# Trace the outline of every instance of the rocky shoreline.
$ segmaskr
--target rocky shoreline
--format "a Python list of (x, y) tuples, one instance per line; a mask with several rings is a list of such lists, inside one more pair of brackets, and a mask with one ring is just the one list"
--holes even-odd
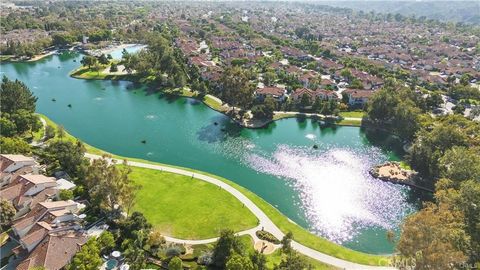
[(382, 181), (403, 185), (420, 189), (431, 192), (434, 191), (430, 189), (419, 185), (415, 182), (418, 178), (418, 174), (414, 171), (401, 168), (400, 163), (398, 162), (389, 162), (382, 164), (378, 165), (372, 168), (369, 172), (371, 176)]

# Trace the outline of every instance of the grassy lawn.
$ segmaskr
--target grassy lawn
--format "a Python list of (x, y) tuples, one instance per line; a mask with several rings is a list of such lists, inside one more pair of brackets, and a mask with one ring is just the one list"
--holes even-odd
[(225, 107), (221, 106), (223, 105), (215, 99), (207, 95), (207, 96), (204, 97), (203, 101), (206, 105), (215, 110), (221, 112), (226, 112)]
[[(65, 134), (64, 138), (59, 138), (58, 135), (58, 131), (59, 125), (58, 125), (43, 114), (37, 114), (46, 121), (47, 125), (51, 126), (55, 128), (56, 133), (55, 137), (49, 140), (61, 140), (59, 139), (67, 140), (72, 142), (76, 142), (77, 140), (78, 139), (68, 133), (69, 132), (65, 130)], [(83, 142), (84, 146), (85, 146), (88, 153), (95, 154), (99, 155), (108, 154), (107, 152), (91, 146)]]
[(128, 74), (114, 75), (106, 74), (102, 72), (107, 66), (101, 66), (99, 70), (94, 70), (87, 67), (81, 67), (72, 71), (69, 75), (75, 78), (85, 79), (98, 80), (135, 80), (135, 76), (132, 74)]
[(5, 61), (6, 61), (6, 62), (11, 60), (14, 56), (12, 55), (0, 55), (0, 62)]
[(402, 169), (411, 170), (412, 170), (411, 166), (407, 163), (404, 161), (400, 161), (399, 164), (400, 162), (400, 166)]
[(364, 116), (365, 112), (363, 111), (350, 111), (346, 112), (340, 112), (340, 116), (344, 117), (361, 118)]
[(361, 126), (362, 122), (361, 120), (341, 120), (337, 122), (335, 122), (336, 125), (353, 126)]
[(212, 184), (203, 181), (199, 181), (187, 176), (138, 167), (132, 167), (131, 178), (142, 187), (137, 196), (135, 210), (142, 212), (153, 226), (157, 228), (165, 235), (183, 239), (203, 239), (217, 237), (222, 229), (229, 228), (237, 232), (255, 227), (258, 221), (256, 217), (239, 201), (231, 194)]
[(296, 115), (283, 113), (276, 113), (275, 115), (274, 113), (273, 119), (274, 121), (287, 118), (293, 118), (297, 117)]
[[(289, 221), (287, 217), (283, 215), (280, 211), (252, 192), (229, 180), (215, 175), (204, 172), (182, 167), (133, 158), (128, 158), (116, 155), (112, 155), (114, 158), (123, 159), (151, 164), (163, 165), (178, 168), (211, 176), (223, 181), (234, 187), (241, 192), (256, 204), (259, 208), (263, 210), (268, 217), (285, 233), (292, 231), (295, 240), (304, 245), (316, 250), (341, 259), (361, 264), (372, 265), (387, 265), (390, 259), (386, 256), (374, 255), (356, 251), (347, 248), (329, 241), (327, 239), (320, 237), (297, 225)], [(97, 148), (85, 144), (88, 152), (94, 154), (100, 155), (108, 153)], [(66, 139), (76, 140), (75, 138), (67, 133)], [(54, 123), (46, 117), (42, 116), (49, 124)]]

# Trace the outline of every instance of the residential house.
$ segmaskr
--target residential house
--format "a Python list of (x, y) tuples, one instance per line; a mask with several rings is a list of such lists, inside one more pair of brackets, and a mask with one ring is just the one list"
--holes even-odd
[(285, 100), (287, 92), (285, 88), (275, 87), (264, 87), (262, 88), (258, 88), (255, 92), (256, 98), (260, 100), (264, 100), (267, 96), (271, 96), (272, 97), (276, 100), (280, 102)]
[(17, 175), (32, 172), (34, 171), (35, 167), (38, 169), (38, 163), (34, 159), (34, 158), (21, 155), (12, 155), (2, 154), (0, 157), (0, 187), (9, 184)]
[(81, 232), (75, 231), (68, 231), (64, 232), (52, 233), (43, 238), (28, 256), (15, 268), (18, 270), (27, 270), (36, 267), (43, 267), (50, 270), (59, 270), (64, 268), (71, 260), (74, 256), (88, 240), (87, 235)]
[(348, 97), (348, 104), (351, 106), (364, 106), (368, 101), (372, 95), (373, 95), (374, 91), (368, 90), (349, 89), (342, 92), (342, 95), (347, 95)]
[(50, 202), (43, 202), (39, 203), (32, 208), (27, 214), (19, 218), (13, 222), (12, 229), (15, 235), (21, 238), (25, 236), (36, 223), (41, 221), (45, 221), (49, 223), (53, 223), (71, 221), (75, 219), (75, 214), (84, 206), (73, 201), (52, 201)]
[(305, 95), (309, 97), (310, 102), (314, 102), (318, 97), (322, 100), (337, 100), (338, 98), (337, 94), (333, 91), (327, 90), (314, 90), (306, 88), (297, 88), (291, 95), (292, 100), (296, 101), (294, 102), (299, 102), (302, 98)]
[(305, 88), (308, 88), (310, 85), (312, 81), (316, 79), (317, 75), (314, 71), (310, 71), (310, 70), (305, 72), (301, 75), (299, 77), (300, 82), (302, 83)]
[(38, 203), (54, 197), (56, 196), (58, 192), (55, 188), (57, 185), (55, 178), (38, 175), (27, 174), (18, 176), (8, 185), (3, 187), (0, 191), (0, 198), (11, 202), (17, 211), (14, 219), (22, 216)]

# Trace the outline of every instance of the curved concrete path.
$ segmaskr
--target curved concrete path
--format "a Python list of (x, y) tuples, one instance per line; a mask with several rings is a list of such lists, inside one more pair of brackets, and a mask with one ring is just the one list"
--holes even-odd
[(42, 138), (39, 138), (41, 139), (37, 141), (33, 141), (29, 144), (31, 145), (34, 146), (42, 146), (44, 144), (46, 137), (46, 129), (47, 123), (45, 119), (39, 116), (39, 118), (42, 124), (43, 134)]
[[(242, 235), (247, 234), (251, 234), (255, 235), (255, 231), (262, 227), (267, 231), (273, 234), (278, 239), (282, 239), (284, 234), (270, 219), (260, 208), (242, 193), (228, 184), (220, 180), (210, 176), (181, 169), (165, 166), (132, 161), (127, 161), (128, 165), (138, 167), (174, 173), (189, 176), (215, 185), (222, 188), (231, 194), (243, 203), (259, 220), (259, 224), (257, 227), (238, 233)], [(396, 269), (391, 267), (371, 266), (354, 263), (331, 256), (305, 246), (295, 241), (292, 241), (292, 247), (297, 251), (309, 257), (327, 264), (343, 269), (368, 270), (373, 269), (377, 270), (382, 269)], [(216, 238), (207, 239), (201, 240), (190, 240), (178, 239), (170, 237), (164, 237), (169, 241), (180, 243), (193, 244), (202, 244), (214, 242), (218, 239)], [(86, 153), (85, 156), (91, 159), (97, 159), (102, 158), (101, 156)], [(111, 160), (121, 163), (123, 160), (112, 158)]]

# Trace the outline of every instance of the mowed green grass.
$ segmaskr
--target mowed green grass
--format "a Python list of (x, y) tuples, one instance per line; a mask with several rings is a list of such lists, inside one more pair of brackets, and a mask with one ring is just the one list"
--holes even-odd
[(232, 195), (215, 185), (183, 175), (136, 167), (132, 167), (131, 178), (143, 187), (138, 191), (134, 209), (143, 213), (147, 219), (155, 228), (160, 230), (164, 235), (184, 239), (203, 239), (217, 237), (222, 229), (230, 228), (237, 232), (243, 230), (249, 229), (257, 225), (257, 218)]
[(360, 118), (362, 118), (365, 114), (365, 112), (363, 111), (349, 111), (347, 112), (340, 112), (339, 115), (343, 117)]

